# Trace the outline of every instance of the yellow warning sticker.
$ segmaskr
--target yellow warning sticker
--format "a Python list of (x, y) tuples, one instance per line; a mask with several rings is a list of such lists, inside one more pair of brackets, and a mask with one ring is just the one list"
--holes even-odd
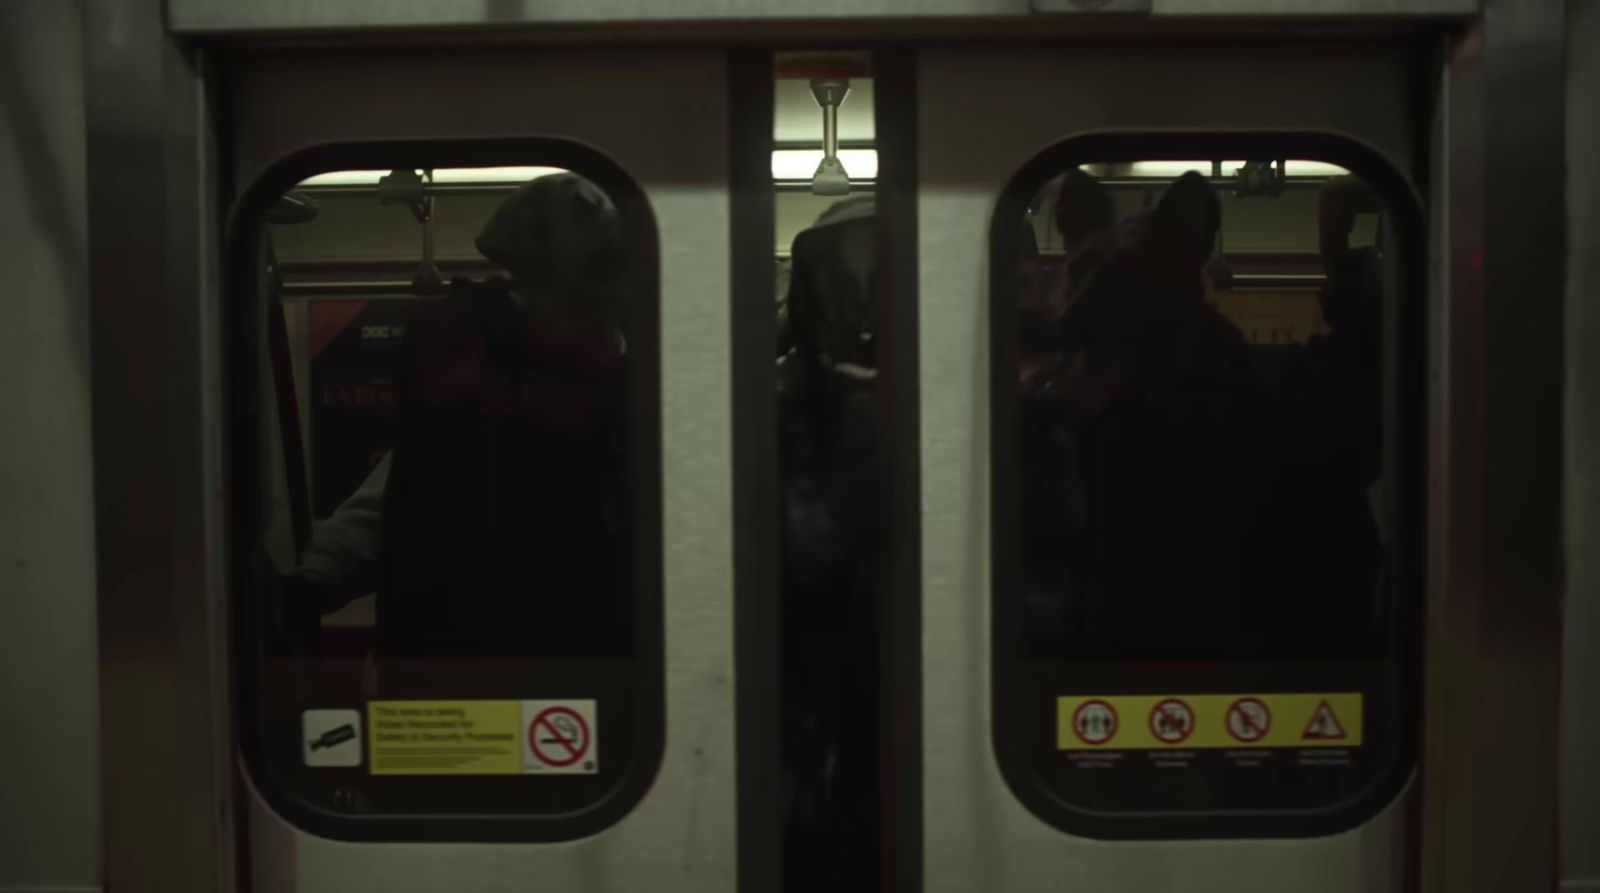
[(475, 700), (467, 701), (375, 701), (368, 704), (370, 772), (376, 775), (480, 775), (519, 774), (523, 773), (522, 702), (514, 700)]
[(1058, 750), (1352, 747), (1362, 745), (1362, 695), (1358, 693), (1277, 693), (1269, 694), (1130, 695), (1066, 696), (1058, 698)]

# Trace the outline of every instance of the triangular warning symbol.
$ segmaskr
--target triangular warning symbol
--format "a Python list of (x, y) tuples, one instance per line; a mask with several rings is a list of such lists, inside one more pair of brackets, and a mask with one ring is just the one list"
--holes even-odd
[(1304, 732), (1302, 736), (1302, 740), (1337, 740), (1346, 738), (1345, 731), (1328, 702), (1324, 699), (1320, 703)]

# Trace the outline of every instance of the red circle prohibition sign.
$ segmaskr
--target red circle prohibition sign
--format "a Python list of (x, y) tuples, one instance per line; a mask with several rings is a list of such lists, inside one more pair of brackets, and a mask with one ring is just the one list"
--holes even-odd
[[(547, 765), (558, 768), (573, 765), (583, 758), (589, 749), (590, 733), (586, 723), (579, 714), (569, 708), (556, 706), (547, 708), (535, 716), (529, 727), (529, 744), (534, 753)], [(562, 730), (552, 717), (568, 719), (576, 732)], [(553, 753), (540, 746), (552, 746)]]
[(1187, 739), (1193, 731), (1195, 723), (1193, 711), (1184, 701), (1174, 698), (1168, 698), (1157, 703), (1150, 712), (1149, 723), (1151, 733), (1159, 740), (1167, 744), (1177, 744)]
[[(1256, 698), (1239, 698), (1228, 708), (1226, 722), (1229, 732), (1235, 739), (1245, 743), (1252, 743), (1264, 739), (1271, 727), (1271, 713), (1265, 704)], [(1246, 729), (1244, 733), (1239, 732), (1239, 727)]]
[[(1104, 700), (1092, 699), (1081, 703), (1074, 712), (1072, 723), (1074, 733), (1083, 743), (1096, 746), (1104, 744), (1114, 737), (1119, 723), (1117, 712), (1113, 706)], [(1091, 708), (1100, 720), (1092, 723), (1084, 722), (1090, 714)], [(1085, 726), (1094, 725), (1092, 729)]]

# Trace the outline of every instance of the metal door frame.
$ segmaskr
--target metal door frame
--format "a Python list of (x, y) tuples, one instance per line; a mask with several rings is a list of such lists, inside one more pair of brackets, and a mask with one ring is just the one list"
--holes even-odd
[(90, 291), (96, 531), (100, 644), (102, 799), (106, 886), (113, 889), (224, 890), (236, 886), (237, 778), (233, 767), (223, 550), (222, 405), (217, 369), (217, 268), (216, 158), (207, 104), (206, 59), (166, 36), (160, 0), (85, 0), (84, 15)]
[(1561, 553), (1564, 227), (1564, 16), (1561, 2), (1486, 0), (1483, 18), (1448, 36), (1432, 123), (1434, 258), (1431, 445), (1430, 541), (1419, 850), (1421, 889), (1429, 892), (1553, 890), (1556, 880), (1556, 821), (1563, 558)]
[[(265, 39), (328, 31), (328, 23), (275, 16), (268, 25), (224, 17), (198, 18), (196, 4), (142, 0), (84, 0), (84, 19), (94, 415), (105, 873), (111, 887), (178, 891), (226, 889), (235, 884), (237, 779), (234, 775), (222, 581), (220, 395), (201, 372), (218, 359), (208, 296), (215, 293), (216, 183), (206, 53), (173, 35), (224, 37), (253, 31)], [(1432, 130), (1435, 160), (1432, 216), (1437, 234), (1433, 332), (1444, 356), (1437, 358), (1433, 450), (1451, 459), (1448, 473), (1436, 477), (1429, 511), (1452, 522), (1432, 529), (1429, 615), (1449, 621), (1429, 625), (1420, 854), (1424, 890), (1531, 889), (1553, 872), (1554, 706), (1524, 695), (1556, 687), (1560, 562), (1546, 522), (1560, 504), (1560, 483), (1543, 473), (1525, 487), (1507, 470), (1559, 468), (1560, 407), (1522, 397), (1560, 388), (1560, 320), (1538, 303), (1525, 325), (1497, 325), (1530, 307), (1526, 295), (1560, 295), (1561, 249), (1549, 216), (1561, 201), (1561, 5), (1533, 0), (1485, 0), (1490, 16), (1477, 18), (1475, 2), (1442, 2), (1404, 11), (1389, 3), (1207, 3), (1208, 24), (1288, 22), (1259, 15), (1337, 14), (1347, 24), (1378, 11), (1443, 18), (1447, 53)], [(902, 38), (938, 32), (938, 25), (908, 16), (894, 26), (850, 21), (854, 13), (770, 4), (812, 21), (767, 25), (843, 43), (856, 34)], [(904, 724), (919, 720), (921, 679), (916, 672), (898, 682), (897, 738), (910, 748)], [(921, 834), (904, 834), (896, 890), (919, 887)], [(657, 41), (741, 33), (723, 20), (653, 31), (644, 39)], [(574, 40), (645, 34), (635, 19), (607, 15)], [(999, 32), (1032, 36), (1066, 27), (1017, 14)], [(920, 667), (921, 635), (895, 635), (894, 661)], [(427, 26), (426, 23), (351, 19), (336, 29), (357, 40), (363, 27)], [(1531, 730), (1519, 738), (1480, 735), (1513, 719)], [(921, 805), (905, 802), (899, 815), (919, 826)], [(1148, 27), (1175, 22), (1163, 3)], [(1492, 370), (1523, 369), (1521, 377), (1488, 376)], [(1518, 210), (1547, 223), (1527, 227)]]
[[(221, 210), (210, 107), (211, 71), (199, 49), (182, 47), (164, 32), (161, 4), (152, 0), (93, 0), (86, 12), (91, 201), (95, 411), (100, 605), (108, 882), (121, 889), (214, 890), (249, 885), (252, 846), (244, 836), (251, 791), (233, 764), (223, 478), (217, 251)], [(694, 520), (727, 504), (732, 476), (709, 444), (727, 436), (732, 417), (706, 419), (679, 390), (665, 392), (663, 408), (704, 443), (665, 445), (663, 463), (686, 461), (704, 478), (675, 497), (699, 545), (666, 556), (669, 576), (685, 562), (724, 581), (701, 591), (731, 590), (731, 546), (716, 531), (731, 532), (730, 515), (711, 525)], [(703, 822), (700, 836), (728, 855), (721, 864), (733, 884), (734, 654), (725, 663), (695, 669), (695, 684), (728, 700), (728, 709), (674, 716), (680, 736), (677, 775), (710, 779), (699, 744), (684, 733), (698, 723), (726, 729), (722, 743), (704, 742), (705, 759), (728, 759), (728, 784), (695, 782), (704, 797), (727, 800), (726, 820)], [(665, 343), (718, 330), (727, 310), (726, 286), (705, 291), (712, 303), (662, 327)], [(676, 371), (713, 386), (729, 376), (723, 350), (677, 351), (713, 372)], [(731, 626), (732, 608), (667, 617), (669, 629), (691, 623)], [(726, 251), (728, 231), (678, 233)], [(697, 806), (705, 818), (719, 809), (710, 798)], [(699, 875), (696, 887), (717, 882)]]
[[(1431, 890), (1543, 890), (1553, 871), (1554, 741), (1559, 579), (1559, 478), (1541, 473), (1534, 488), (1521, 488), (1505, 469), (1523, 462), (1554, 469), (1559, 448), (1559, 354), (1560, 239), (1550, 230), (1529, 232), (1525, 217), (1560, 207), (1560, 116), (1560, 12), (1536, 4), (1511, 2), (1499, 29), (1481, 20), (1460, 31), (1444, 27), (1433, 125), (1414, 136), (1414, 157), (1431, 160), (1430, 214), (1435, 243), (1430, 304), (1430, 448), (1429, 544), (1425, 681), (1424, 756), (1413, 798), (1418, 806), (1405, 842), (1410, 852), (1407, 888)], [(1485, 352), (1498, 347), (1502, 363), (1538, 358), (1517, 385), (1505, 384), (1492, 426), (1482, 402)], [(1529, 312), (1546, 327), (1522, 319), (1508, 331), (1484, 324), (1485, 303), (1516, 307), (1532, 281), (1550, 301)], [(1485, 275), (1484, 206), (1521, 210), (1522, 224), (1502, 223), (1487, 254), (1501, 263)], [(1489, 517), (1470, 509), (1488, 489), (1514, 511)], [(1499, 578), (1486, 586), (1484, 543), (1495, 540)], [(1517, 144), (1522, 151), (1485, 160), (1486, 147), (1495, 142)], [(1493, 50), (1499, 33), (1501, 71), (1485, 71), (1485, 44)], [(1483, 734), (1515, 716), (1525, 735)], [(1483, 118), (1498, 115), (1520, 126), (1486, 133)], [(1492, 438), (1508, 465), (1486, 463), (1484, 439)], [(1539, 387), (1540, 398), (1513, 406), (1510, 392)], [(1539, 534), (1511, 530), (1517, 516), (1534, 517)], [(1516, 90), (1537, 90), (1538, 102), (1514, 109)], [(1483, 285), (1459, 282), (1464, 277), (1497, 282), (1491, 297)], [(1531, 771), (1514, 775), (1503, 771), (1507, 759)], [(1461, 741), (1487, 744), (1463, 755)], [(929, 786), (957, 782), (926, 775)], [(1411, 116), (1429, 118), (1426, 107)]]
[[(653, 784), (663, 756), (657, 740), (639, 752), (613, 791), (588, 807), (569, 815), (353, 816), (327, 812), (259, 782), (269, 763), (258, 699), (267, 655), (257, 617), (269, 616), (259, 584), (254, 530), (269, 513), (252, 470), (281, 457), (285, 463), (304, 459), (298, 429), (280, 420), (278, 429), (257, 410), (266, 379), (279, 387), (290, 387), (293, 370), (262, 370), (259, 346), (285, 329), (261, 325), (267, 298), (259, 286), (261, 248), (268, 230), (267, 214), (279, 197), (305, 178), (331, 170), (412, 166), (465, 167), (531, 159), (582, 172), (615, 202), (623, 220), (625, 246), (639, 246), (628, 265), (640, 271), (650, 293), (660, 295), (659, 244), (650, 207), (638, 183), (610, 157), (576, 141), (552, 136), (463, 140), (433, 138), (319, 145), (281, 157), (241, 192), (229, 215), (223, 299), (224, 326), (230, 354), (223, 373), (230, 386), (231, 549), (231, 601), (235, 634), (234, 670), (238, 747), (253, 790), (277, 814), (307, 833), (350, 841), (499, 841), (545, 843), (572, 840), (604, 832), (636, 808)], [(630, 467), (634, 476), (636, 566), (644, 570), (632, 593), (643, 616), (637, 627), (644, 632), (636, 657), (640, 667), (665, 666), (662, 579), (648, 571), (662, 566), (661, 400), (637, 399), (630, 411)], [(630, 386), (633, 394), (660, 394), (659, 301), (628, 310), (639, 315), (629, 324)], [(637, 715), (645, 727), (665, 726), (664, 680), (649, 672), (638, 689)], [(309, 526), (309, 507), (294, 503), (307, 478), (289, 473), (289, 513), (298, 526)], [(293, 401), (275, 401), (279, 419), (292, 418), (297, 409)], [(275, 448), (262, 455), (259, 448), (269, 436)]]
[(1198, 18), (1214, 21), (1245, 18), (1345, 20), (1471, 16), (1480, 0), (1137, 0), (1076, 4), (1026, 0), (684, 0), (668, 5), (637, 0), (598, 7), (584, 0), (548, 0), (532, 4), (469, 0), (422, 0), (397, 6), (377, 0), (353, 0), (333, 6), (273, 0), (169, 0), (174, 31), (196, 34), (233, 34), (259, 32), (334, 32), (378, 28), (394, 29), (459, 28), (491, 29), (520, 26), (650, 25), (666, 21), (703, 26), (736, 23), (742, 27), (775, 24), (787, 29), (800, 19), (825, 24), (821, 36), (827, 38), (862, 19), (892, 20), (896, 31), (934, 19), (1007, 19), (1024, 27), (1043, 18), (1095, 18), (1097, 13), (1154, 20)]
[[(504, 148), (526, 135), (588, 145), (548, 158), (549, 163), (603, 153), (619, 182), (631, 179), (651, 206), (659, 252), (659, 348), (645, 341), (637, 361), (649, 367), (659, 349), (660, 477), (662, 621), (665, 750), (654, 773), (630, 774), (616, 794), (643, 795), (623, 816), (605, 806), (606, 826), (575, 815), (529, 840), (565, 838), (563, 845), (525, 846), (520, 832), (549, 822), (501, 822), (464, 816), (445, 834), (442, 819), (428, 819), (431, 858), (490, 884), (512, 874), (555, 882), (684, 885), (730, 890), (734, 881), (735, 674), (731, 574), (731, 407), (728, 398), (726, 230), (698, 225), (728, 213), (724, 52), (705, 48), (540, 49), (430, 47), (412, 49), (265, 49), (229, 54), (227, 103), (241, 111), (222, 132), (238, 187), (271, 173), (284, 183), (279, 161), (304, 146), (338, 147), (337, 165), (354, 165), (355, 146), (399, 142), (398, 153), (416, 139), (500, 146), (493, 161), (505, 164)], [(322, 887), (353, 871), (385, 886), (404, 885), (413, 875), (413, 848), (335, 846), (315, 838), (317, 826), (293, 827), (269, 797), (249, 804), (255, 878), (262, 884)], [(686, 130), (675, 144), (652, 143), (647, 135), (673, 122)], [(641, 409), (634, 418), (646, 438), (655, 412)], [(415, 840), (423, 828), (397, 829), (389, 839)], [(691, 88), (702, 84), (708, 95), (689, 105)], [(310, 156), (300, 156), (299, 173), (309, 173)]]

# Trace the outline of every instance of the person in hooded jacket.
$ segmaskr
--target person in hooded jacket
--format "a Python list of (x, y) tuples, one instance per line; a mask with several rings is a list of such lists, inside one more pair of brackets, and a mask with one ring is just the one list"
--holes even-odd
[(786, 874), (796, 889), (841, 889), (875, 874), (876, 856), (862, 841), (875, 841), (878, 824), (877, 738), (878, 558), (883, 535), (878, 503), (881, 482), (877, 412), (876, 273), (877, 219), (872, 196), (858, 196), (836, 202), (794, 240), (779, 376), (779, 457), (782, 498), (780, 567), (781, 571), (783, 771), (786, 784), (787, 848), (794, 856)]
[(378, 648), (382, 657), (524, 656), (532, 653), (586, 655), (614, 653), (628, 647), (625, 609), (632, 585), (628, 459), (626, 347), (617, 318), (620, 298), (620, 221), (615, 207), (598, 187), (575, 173), (544, 176), (523, 185), (500, 205), (475, 241), (481, 253), (511, 274), (481, 282), (458, 279), (408, 327), (395, 447), (352, 496), (314, 530), (300, 564), (285, 580), (287, 593), (306, 612), (327, 613), (366, 593), (376, 591)]

